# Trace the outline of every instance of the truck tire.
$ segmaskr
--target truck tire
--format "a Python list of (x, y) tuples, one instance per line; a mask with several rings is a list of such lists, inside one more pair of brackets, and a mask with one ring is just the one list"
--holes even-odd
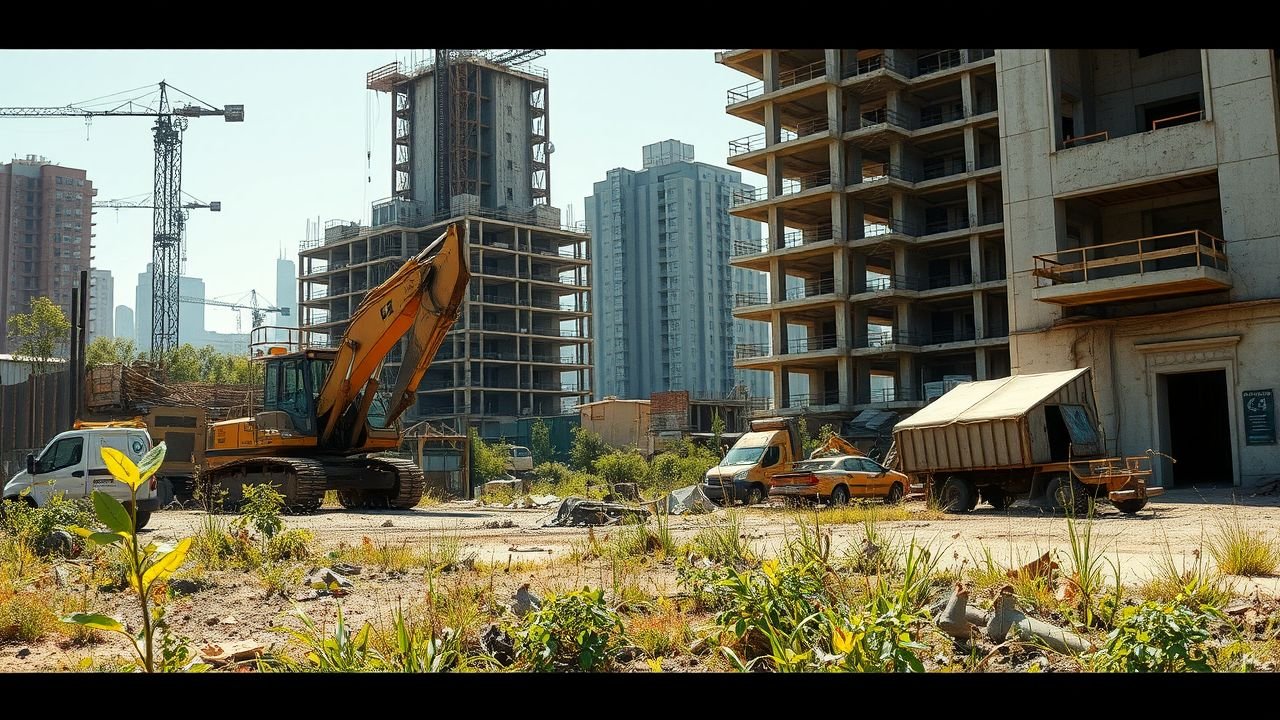
[(1149, 500), (1145, 499), (1126, 500), (1111, 503), (1121, 512), (1127, 514), (1135, 514), (1147, 505)]
[(903, 484), (895, 481), (892, 485), (885, 499), (886, 504), (895, 504), (901, 501), (904, 493)]
[(1092, 496), (1087, 487), (1073, 476), (1064, 473), (1056, 476), (1049, 481), (1046, 490), (1047, 494), (1055, 509), (1066, 511), (1069, 515), (1078, 516), (1083, 516), (1089, 513)]
[(1015, 499), (1014, 495), (997, 488), (987, 488), (982, 491), (982, 499), (994, 508), (998, 510), (1002, 510), (1006, 509), (1012, 505)]
[(944, 512), (951, 513), (961, 513), (969, 511), (976, 507), (976, 495), (975, 488), (969, 480), (955, 475), (947, 478), (940, 490), (938, 496), (939, 505)]
[(752, 484), (749, 488), (746, 493), (744, 500), (744, 505), (750, 506), (759, 504), (763, 502), (765, 497), (764, 492), (759, 484)]
[(840, 485), (833, 489), (829, 501), (829, 505), (833, 507), (838, 507), (847, 505), (849, 500), (849, 492), (846, 486)]

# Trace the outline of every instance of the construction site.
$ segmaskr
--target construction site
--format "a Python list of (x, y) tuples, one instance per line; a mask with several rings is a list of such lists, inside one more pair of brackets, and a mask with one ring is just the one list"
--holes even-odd
[[(715, 119), (679, 117), (641, 148), (640, 172), (560, 150), (555, 167), (592, 166), (584, 223), (552, 203), (551, 72), (537, 65), (586, 50), (419, 50), (364, 72), (364, 91), (390, 169), (363, 219), (310, 219), (294, 264), (279, 242), (275, 292), (218, 300), (185, 268), (191, 210), (223, 210), (183, 192), (182, 132), (195, 117), (245, 121), (244, 105), (210, 105), (160, 82), (157, 94), (54, 107), (0, 107), (3, 118), (142, 117), (154, 124), (154, 192), (140, 199), (97, 201), (94, 174), (30, 156), (0, 173), (6, 355), (0, 355), (0, 671), (465, 672), (1274, 672), (1280, 669), (1280, 477), (1270, 350), (1280, 306), (1280, 261), (1267, 249), (1280, 239), (1280, 61), (1275, 50), (728, 49), (694, 57), (726, 81), (721, 114), (758, 130), (727, 143), (724, 164), (697, 161), (680, 131)], [(107, 330), (112, 277), (97, 267), (93, 209), (153, 209), (152, 260), (139, 280), (135, 328)], [(41, 297), (66, 310), (61, 353), (35, 357), (29, 327)], [(175, 352), (208, 339), (209, 351), (188, 361), (219, 369), (218, 382), (178, 380)], [(249, 312), (252, 326), (220, 338), (203, 323), (208, 306)], [(122, 361), (89, 349), (111, 334), (148, 342)], [(244, 345), (219, 360), (213, 342)]]

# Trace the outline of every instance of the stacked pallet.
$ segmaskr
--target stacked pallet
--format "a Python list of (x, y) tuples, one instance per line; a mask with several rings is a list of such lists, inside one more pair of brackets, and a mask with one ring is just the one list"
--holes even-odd
[(217, 421), (249, 415), (262, 406), (263, 389), (258, 385), (224, 384), (193, 382), (165, 382), (159, 370), (144, 362), (139, 362), (132, 365), (106, 365), (95, 367), (89, 372), (86, 405), (90, 410), (99, 412), (116, 411), (143, 413), (155, 406), (199, 407), (205, 409), (208, 420)]

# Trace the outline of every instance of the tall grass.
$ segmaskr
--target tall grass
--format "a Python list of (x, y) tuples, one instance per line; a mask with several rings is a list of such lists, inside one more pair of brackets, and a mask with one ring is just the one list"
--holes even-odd
[(1208, 543), (1209, 549), (1219, 569), (1225, 574), (1251, 577), (1274, 574), (1280, 565), (1280, 543), (1262, 531), (1249, 529), (1236, 507), (1229, 517), (1219, 519), (1215, 531), (1210, 535)]
[(695, 534), (691, 542), (691, 549), (698, 554), (714, 561), (736, 566), (747, 566), (756, 562), (756, 555), (744, 535), (739, 511), (730, 509), (723, 514), (722, 523), (704, 526)]

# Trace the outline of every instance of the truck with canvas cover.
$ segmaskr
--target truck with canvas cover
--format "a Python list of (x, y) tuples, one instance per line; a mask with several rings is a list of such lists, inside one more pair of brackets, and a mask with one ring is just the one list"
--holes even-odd
[(1147, 486), (1151, 478), (1151, 456), (1108, 457), (1098, 418), (1089, 367), (1066, 371), (1023, 375), (961, 384), (894, 427), (894, 443), (898, 457), (898, 468), (910, 476), (914, 485), (925, 487), (949, 513), (972, 511), (980, 500), (1002, 510), (1023, 496), (1033, 503), (1084, 515), (1092, 499), (1107, 499), (1121, 512), (1133, 514), (1144, 508), (1150, 498), (1163, 493), (1161, 488)]

